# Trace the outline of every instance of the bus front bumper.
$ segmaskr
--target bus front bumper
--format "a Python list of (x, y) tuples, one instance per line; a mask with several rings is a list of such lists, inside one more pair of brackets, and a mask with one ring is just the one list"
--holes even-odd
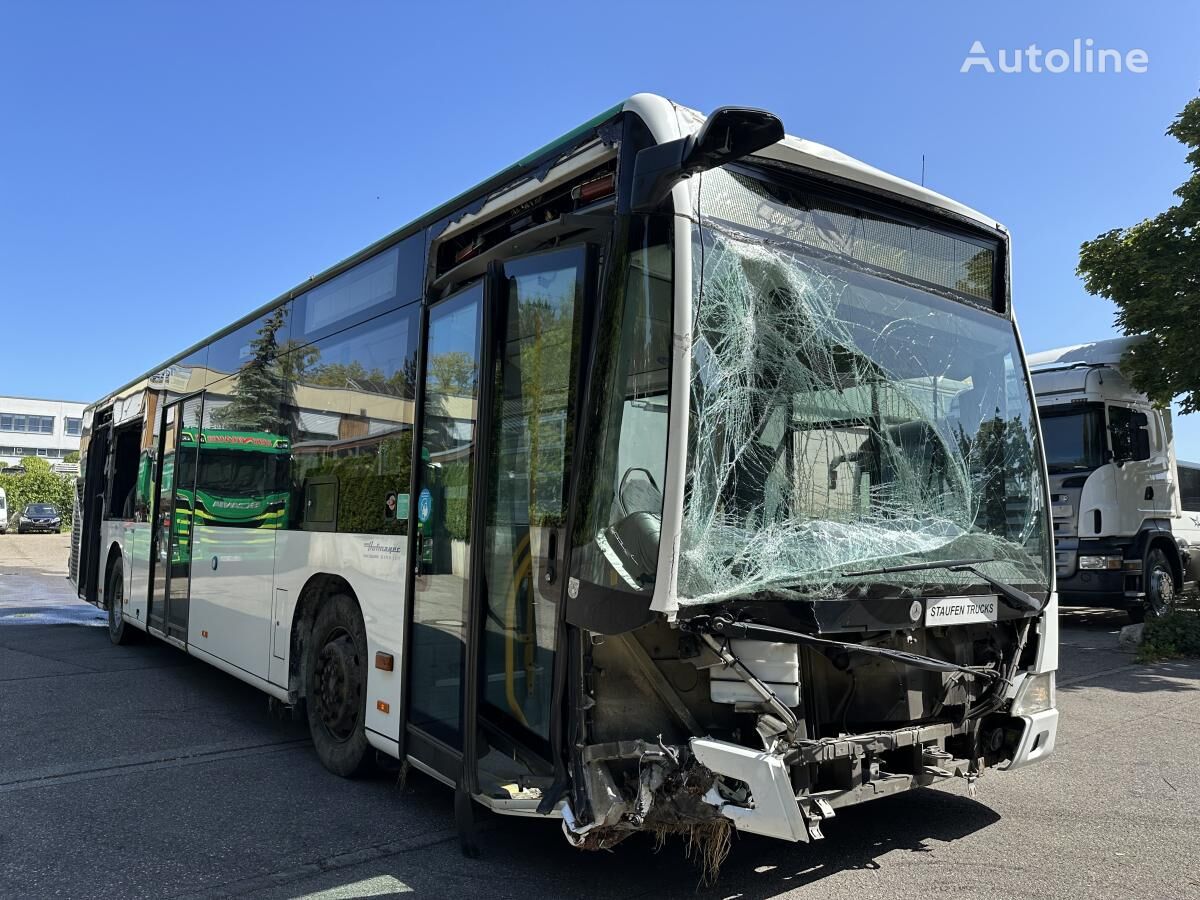
[[(971, 785), (990, 767), (1015, 769), (1045, 759), (1054, 749), (1059, 714), (1053, 706), (1017, 715), (998, 713), (978, 723), (981, 739), (979, 759), (958, 758), (947, 750), (947, 741), (960, 749), (968, 725), (947, 722), (905, 727), (897, 730), (816, 740), (772, 750), (758, 749), (708, 737), (692, 737), (685, 746), (669, 747), (641, 741), (592, 747), (583, 760), (591, 815), (586, 825), (579, 822), (569, 803), (564, 806), (564, 833), (575, 847), (606, 850), (632, 832), (649, 828), (663, 832), (709, 827), (721, 822), (740, 831), (792, 842), (807, 842), (822, 838), (821, 823), (835, 815), (837, 809), (962, 777)], [(641, 786), (635, 795), (622, 790), (609, 765), (636, 760)], [(824, 773), (820, 785), (797, 789), (797, 780), (816, 769)]]

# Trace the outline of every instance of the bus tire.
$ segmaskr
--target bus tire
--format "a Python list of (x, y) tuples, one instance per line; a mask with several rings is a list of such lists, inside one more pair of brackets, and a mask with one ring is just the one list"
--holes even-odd
[(1162, 549), (1155, 547), (1147, 552), (1143, 568), (1143, 582), (1145, 591), (1144, 618), (1158, 618), (1167, 614), (1174, 608), (1176, 597), (1175, 577), (1167, 556)]
[(320, 602), (306, 650), (305, 669), (305, 704), (310, 731), (318, 757), (326, 769), (342, 777), (350, 777), (367, 770), (371, 755), (365, 732), (365, 708), (367, 668), (367, 648), (365, 628), (357, 603), (348, 595), (339, 593), (326, 597)]
[(123, 563), (118, 558), (110, 568), (105, 594), (108, 610), (108, 636), (113, 645), (127, 645), (135, 642), (140, 632), (126, 623), (122, 614), (124, 593)]

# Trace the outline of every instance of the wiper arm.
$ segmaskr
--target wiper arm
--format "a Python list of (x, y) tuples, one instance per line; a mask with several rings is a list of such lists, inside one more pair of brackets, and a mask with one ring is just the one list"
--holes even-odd
[(978, 577), (997, 591), (1001, 599), (1011, 608), (1021, 612), (1036, 613), (1041, 611), (1045, 604), (1020, 589), (987, 575), (977, 568), (979, 564), (996, 561), (993, 557), (974, 559), (936, 560), (853, 572), (842, 573), (842, 577), (847, 578), (938, 569), (956, 572), (968, 572)]

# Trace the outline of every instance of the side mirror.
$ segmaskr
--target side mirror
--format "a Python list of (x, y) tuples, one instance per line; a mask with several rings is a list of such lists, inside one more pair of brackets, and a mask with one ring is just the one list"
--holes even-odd
[(765, 110), (741, 107), (720, 107), (709, 116), (698, 133), (641, 150), (636, 157), (632, 184), (631, 211), (635, 213), (652, 213), (667, 196), (674, 185), (684, 177), (743, 158), (783, 139), (785, 135), (780, 119)]

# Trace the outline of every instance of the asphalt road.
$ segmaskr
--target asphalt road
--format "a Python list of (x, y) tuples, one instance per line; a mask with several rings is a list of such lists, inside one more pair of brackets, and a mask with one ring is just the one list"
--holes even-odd
[(322, 897), (414, 896), (767, 898), (771, 897), (1200, 898), (1200, 662), (1140, 666), (1115, 649), (1120, 616), (1099, 612), (1065, 613), (1058, 698), (1063, 717), (1057, 752), (1049, 762), (1013, 773), (988, 773), (973, 800), (960, 783), (842, 811), (826, 825), (824, 842), (794, 846), (752, 837), (738, 838), (715, 886), (698, 886), (698, 871), (677, 841), (656, 852), (651, 840), (632, 839), (609, 853), (584, 854), (568, 847), (554, 823), (485, 816), (480, 860), (466, 860), (459, 852), (449, 791), (415, 772), (402, 784), (395, 772), (356, 782), (338, 779), (320, 768), (301, 725), (270, 718), (265, 696), (163, 644), (111, 647), (99, 611), (73, 600), (64, 576), (66, 536), (0, 536), (0, 897)]

